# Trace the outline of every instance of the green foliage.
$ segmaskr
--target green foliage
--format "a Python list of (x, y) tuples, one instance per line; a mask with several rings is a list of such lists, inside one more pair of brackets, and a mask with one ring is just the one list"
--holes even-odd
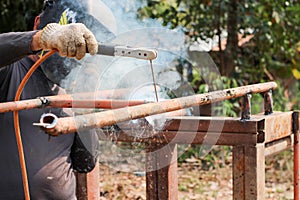
[(300, 110), (300, 81), (298, 80), (294, 82), (293, 85), (292, 89), (289, 91), (294, 95), (291, 95), (292, 97), (289, 103), (291, 104), (291, 110)]
[(251, 114), (257, 114), (263, 112), (264, 106), (263, 100), (263, 96), (260, 94), (252, 94), (251, 101)]
[(2, 0), (0, 3), (0, 22), (1, 26), (0, 28), (0, 32), (21, 31), (28, 30), (32, 30), (33, 28), (34, 17), (38, 15), (41, 11), (42, 9), (43, 1), (41, 0), (26, 0), (18, 1), (6, 0)]
[[(271, 96), (273, 96), (274, 106), (274, 110), (281, 111), (288, 111), (287, 107), (288, 101), (287, 97), (286, 99), (284, 92), (285, 93), (284, 87), (278, 83), (278, 85), (277, 89), (273, 91), (273, 95)], [(291, 96), (293, 96), (292, 94)], [(300, 98), (299, 99), (300, 101)]]
[[(189, 0), (184, 1), (180, 0), (161, 0), (163, 1), (155, 0), (148, 0), (147, 6), (141, 9), (139, 13), (139, 17), (144, 17), (157, 18), (162, 20), (162, 24), (166, 26), (170, 26), (171, 28), (175, 28), (179, 26), (183, 28), (187, 34), (191, 36), (195, 40), (199, 37), (203, 39), (209, 38), (215, 35), (215, 31), (219, 22), (216, 14), (219, 8), (219, 4), (213, 3), (209, 1)], [(220, 4), (225, 4), (226, 1), (224, 1)], [(221, 9), (225, 8), (222, 5)], [(209, 26), (205, 25), (209, 24)]]
[[(195, 89), (196, 92), (200, 94), (201, 93), (206, 93), (210, 91), (214, 91), (223, 89), (227, 89), (237, 87), (239, 86), (236, 80), (234, 79), (230, 79), (224, 76), (221, 77), (216, 79), (212, 79), (210, 83), (208, 84), (200, 77), (202, 77), (200, 73), (197, 73), (197, 70), (194, 70), (194, 79), (191, 84), (192, 84)], [(221, 102), (215, 103), (213, 104), (212, 109), (212, 115), (215, 116), (222, 116), (237, 117), (239, 113), (240, 109), (238, 108), (240, 107), (239, 103), (239, 99), (233, 99), (229, 100), (225, 100)], [(195, 88), (195, 84), (198, 85), (198, 88)], [(198, 82), (202, 83), (200, 84), (196, 83)]]
[[(236, 8), (239, 15), (237, 17), (238, 22), (236, 30), (244, 36), (254, 34), (253, 43), (250, 47), (243, 49), (247, 52), (239, 52), (242, 50), (235, 50), (241, 55), (236, 58), (237, 67), (235, 71), (238, 71), (240, 76), (247, 74), (250, 78), (250, 82), (259, 82), (262, 77), (264, 67), (271, 70), (277, 76), (282, 77), (286, 77), (291, 75), (289, 63), (293, 53), (293, 46), (299, 40), (300, 18), (300, 3), (292, 0), (289, 1), (285, 0), (276, 1), (266, 0), (261, 1), (245, 0), (236, 2)], [(220, 31), (228, 31), (228, 14), (230, 11), (230, 5), (232, 1), (208, 0), (170, 0), (158, 1), (148, 0), (148, 5), (140, 10), (139, 15), (143, 17), (148, 17), (161, 19), (163, 24), (172, 27), (170, 28), (182, 27), (193, 42), (199, 39), (206, 40), (220, 34)], [(257, 74), (260, 74), (257, 79)]]
[(257, 64), (257, 68), (269, 70), (275, 79), (285, 79), (291, 77), (291, 59), (295, 52), (294, 46), (299, 40), (300, 16), (299, 12), (300, 6), (299, 2), (289, 1), (268, 1), (266, 0), (257, 2), (251, 6), (252, 13), (245, 21), (253, 30), (255, 47), (251, 48), (252, 50), (248, 58), (242, 58), (242, 64), (250, 64), (248, 68), (254, 67), (249, 60), (255, 60)]

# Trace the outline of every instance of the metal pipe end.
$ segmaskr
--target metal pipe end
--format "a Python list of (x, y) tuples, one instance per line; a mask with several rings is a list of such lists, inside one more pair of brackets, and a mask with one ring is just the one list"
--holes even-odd
[(51, 113), (44, 113), (41, 117), (39, 123), (33, 123), (34, 126), (38, 126), (46, 129), (51, 129), (55, 127), (58, 121), (58, 117), (55, 115)]

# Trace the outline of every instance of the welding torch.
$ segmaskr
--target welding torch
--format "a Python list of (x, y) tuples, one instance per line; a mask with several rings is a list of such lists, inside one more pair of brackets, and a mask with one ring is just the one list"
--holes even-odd
[(149, 60), (153, 60), (157, 58), (157, 51), (153, 49), (144, 48), (140, 47), (133, 47), (124, 45), (108, 44), (102, 43), (98, 43), (98, 50), (97, 55), (116, 56), (129, 57), (138, 59)]
[(129, 57), (137, 59), (149, 60), (150, 61), (150, 65), (154, 88), (156, 101), (158, 102), (158, 94), (156, 86), (156, 82), (154, 72), (152, 60), (153, 60), (157, 58), (157, 51), (153, 49), (130, 47), (131, 46), (118, 45), (99, 43), (98, 44), (98, 50), (97, 54), (101, 55), (114, 56), (120, 56)]

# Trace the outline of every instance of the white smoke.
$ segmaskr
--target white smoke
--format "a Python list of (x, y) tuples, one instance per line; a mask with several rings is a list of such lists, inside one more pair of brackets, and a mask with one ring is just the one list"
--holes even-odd
[[(143, 47), (156, 49), (158, 53), (158, 57), (153, 62), (153, 66), (158, 87), (158, 95), (160, 101), (171, 98), (191, 95), (195, 94), (193, 90), (186, 81), (186, 68), (183, 75), (176, 70), (176, 66), (183, 60), (193, 65), (188, 59), (188, 48), (185, 42), (185, 34), (179, 30), (171, 30), (161, 25), (159, 21), (149, 19), (141, 21), (136, 16), (136, 12), (139, 7), (143, 5), (143, 1), (129, 0), (88, 0), (90, 14), (95, 18), (115, 36), (106, 33), (107, 30), (94, 28), (98, 31), (94, 33), (100, 42), (106, 42), (137, 47)], [(77, 67), (73, 69), (62, 83), (69, 93), (92, 92), (104, 90), (115, 90), (127, 88), (128, 90), (121, 98), (127, 100), (139, 99), (155, 101), (152, 75), (149, 61), (131, 58), (102, 56), (101, 55), (91, 56), (87, 55), (84, 60), (79, 63)], [(142, 144), (131, 144), (134, 149), (124, 149), (112, 143), (106, 141), (101, 144), (102, 149), (100, 161), (108, 163), (111, 161), (114, 168), (120, 169), (120, 163), (116, 162), (118, 158), (122, 162), (125, 160), (131, 160), (130, 166), (133, 168), (121, 169), (125, 171), (138, 170), (144, 170), (144, 164), (145, 152), (141, 148)], [(132, 136), (133, 134), (137, 137), (143, 137), (144, 130), (138, 130), (138, 124), (136, 120), (129, 122), (135, 126), (132, 130), (127, 130), (128, 134)], [(164, 123), (165, 119), (164, 115), (157, 115), (153, 117), (148, 117), (148, 122), (154, 126), (156, 122), (160, 122), (159, 126)], [(187, 141), (194, 139), (193, 131), (198, 127), (190, 127), (191, 133)], [(162, 148), (168, 151), (168, 145)], [(183, 152), (178, 152), (179, 157)], [(123, 125), (118, 124), (119, 128)], [(162, 163), (161, 167), (165, 167)]]

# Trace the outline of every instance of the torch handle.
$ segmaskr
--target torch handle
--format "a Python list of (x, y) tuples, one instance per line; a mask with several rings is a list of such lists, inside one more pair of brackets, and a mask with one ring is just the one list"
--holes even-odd
[(134, 58), (138, 59), (149, 60), (154, 60), (157, 56), (157, 51), (153, 49), (149, 49), (140, 47), (133, 47), (121, 45), (109, 44), (99, 43), (98, 46), (98, 50), (97, 54), (101, 55), (114, 56), (121, 56)]

